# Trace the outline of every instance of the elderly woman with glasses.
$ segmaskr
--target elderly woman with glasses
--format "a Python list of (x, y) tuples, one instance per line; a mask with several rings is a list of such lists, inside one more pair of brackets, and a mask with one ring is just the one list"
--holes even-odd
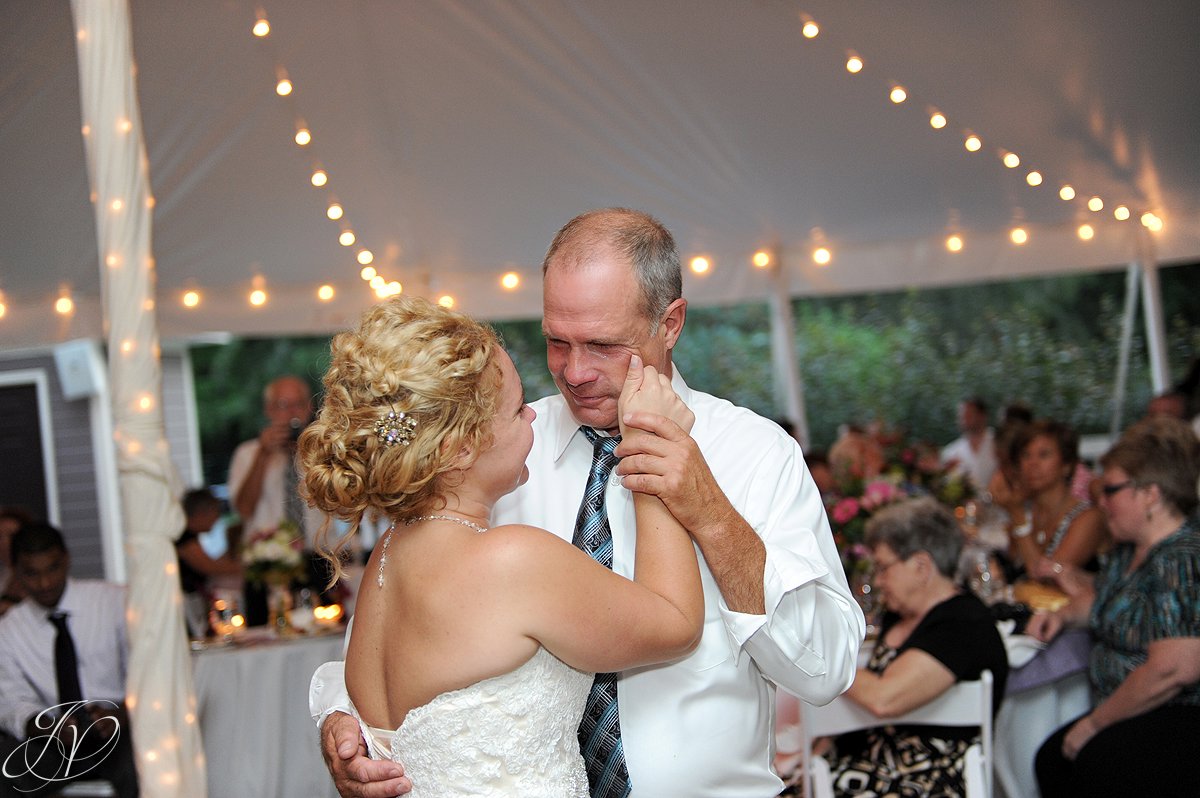
[(1062, 574), (1084, 585), (1063, 609), (1032, 617), (1026, 632), (1048, 642), (1065, 626), (1088, 626), (1094, 638), (1088, 673), (1098, 702), (1090, 712), (1059, 730), (1042, 745), (1035, 763), (1042, 796), (1141, 795), (1196, 795), (1195, 744), (1200, 731), (1200, 531), (1194, 515), (1198, 504), (1197, 481), (1200, 471), (1200, 442), (1186, 422), (1156, 417), (1131, 427), (1102, 459), (1101, 503), (1117, 545), (1091, 586), (1077, 571)]
[[(1000, 705), (1008, 670), (1006, 652), (989, 611), (979, 599), (956, 584), (955, 573), (962, 547), (962, 535), (951, 511), (928, 497), (909, 500), (880, 510), (866, 525), (866, 543), (874, 558), (874, 584), (887, 609), (867, 667), (861, 668), (846, 695), (879, 717), (881, 724), (934, 700), (957, 682), (976, 680), (986, 668), (994, 673), (994, 707)], [(952, 796), (965, 794), (963, 768), (965, 751), (978, 735), (960, 728), (885, 726), (840, 736), (835, 742), (836, 752), (829, 754), (836, 796), (898, 794)]]

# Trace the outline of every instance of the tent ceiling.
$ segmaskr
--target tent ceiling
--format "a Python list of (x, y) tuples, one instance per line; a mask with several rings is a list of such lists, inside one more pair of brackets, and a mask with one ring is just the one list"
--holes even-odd
[[(1200, 259), (1200, 88), (1200, 14), (1192, 0), (1147, 2), (886, 3), (762, 0), (415, 2), (265, 2), (273, 31), (265, 41), (250, 36), (255, 4), (238, 1), (131, 0), (142, 117), (153, 180), (160, 324), (167, 337), (213, 332), (318, 332), (346, 324), (371, 297), (323, 209), (335, 197), (383, 273), (417, 292), (454, 294), (467, 311), (496, 318), (539, 314), (538, 263), (555, 230), (576, 211), (617, 203), (651, 210), (675, 232), (684, 253), (708, 253), (716, 267), (707, 278), (688, 277), (687, 294), (698, 302), (718, 302), (763, 296), (770, 283), (747, 264), (750, 253), (767, 244), (781, 247), (797, 294), (993, 279), (1011, 275), (1119, 267), (1134, 256), (1135, 226), (1057, 199), (1063, 181), (1115, 204), (1160, 210), (1168, 227), (1154, 242), (1163, 261)], [(98, 261), (80, 131), (74, 39), (68, 3), (16, 0), (0, 33), (0, 146), (5, 162), (0, 204), (0, 283), (9, 311), (0, 322), (0, 347), (100, 334)], [(997, 160), (1000, 146), (1013, 150), (1047, 177), (1036, 190)], [(80, 310), (66, 322), (48, 310), (61, 284), (69, 284)], [(833, 264), (820, 270), (807, 259), (816, 227), (836, 252)], [(264, 276), (272, 300), (252, 311), (244, 298), (256, 273)], [(949, 257), (940, 241), (954, 220), (968, 238), (964, 253)], [(1004, 239), (1014, 216), (1027, 220), (1032, 242), (1019, 250)], [(316, 139), (306, 152), (290, 141), (296, 117), (304, 118)], [(297, 87), (290, 100), (273, 93), (276, 67), (284, 66)], [(800, 35), (801, 10), (821, 22), (822, 36), (809, 42)], [(951, 119), (945, 131), (931, 131), (924, 108), (932, 103)], [(868, 68), (851, 77), (842, 66), (847, 48), (862, 54)], [(970, 156), (961, 145), (964, 127), (984, 137), (984, 151)], [(515, 293), (499, 290), (497, 278), (511, 268), (526, 278)], [(1083, 245), (1072, 232), (1085, 215), (1096, 224), (1097, 238)], [(898, 108), (885, 99), (891, 80), (905, 85), (912, 97)], [(180, 308), (179, 294), (191, 286), (206, 297), (196, 311)], [(331, 174), (323, 191), (307, 185), (314, 160)], [(338, 286), (338, 299), (324, 306), (313, 295), (323, 281)]]

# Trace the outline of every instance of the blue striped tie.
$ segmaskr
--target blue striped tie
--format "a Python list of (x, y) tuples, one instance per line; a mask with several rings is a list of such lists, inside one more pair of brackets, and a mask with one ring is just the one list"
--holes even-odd
[[(621, 741), (617, 697), (618, 673), (603, 673), (595, 676), (579, 729), (579, 740), (586, 767), (592, 798), (623, 798), (630, 794), (630, 782)], [(613, 562), (613, 543), (605, 505), (605, 489), (612, 470), (619, 459), (613, 453), (620, 441), (620, 437), (602, 437), (589, 427), (581, 427), (581, 431), (594, 446), (594, 454), (582, 504), (577, 519), (573, 543), (610, 570)]]

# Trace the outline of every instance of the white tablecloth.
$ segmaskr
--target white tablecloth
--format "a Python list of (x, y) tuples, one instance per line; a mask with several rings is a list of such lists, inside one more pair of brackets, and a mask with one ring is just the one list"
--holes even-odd
[(314, 671), (323, 662), (342, 658), (342, 635), (335, 635), (264, 642), (205, 650), (193, 654), (198, 719), (200, 723), (207, 764), (208, 795), (212, 798), (337, 798), (320, 752), (317, 731), (308, 711), (308, 685)]

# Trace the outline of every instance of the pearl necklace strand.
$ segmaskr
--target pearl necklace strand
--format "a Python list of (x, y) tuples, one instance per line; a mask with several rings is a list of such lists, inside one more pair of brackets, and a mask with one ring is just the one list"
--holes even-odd
[[(442, 514), (433, 514), (429, 515), (416, 516), (405, 519), (404, 524), (408, 526), (424, 521), (442, 520), (452, 522), (469, 528), (478, 533), (486, 532), (487, 528), (466, 519)], [(394, 522), (388, 529), (382, 545), (377, 581), (378, 587), (383, 587), (384, 583), (383, 573), (387, 560), (387, 549), (396, 526)]]

